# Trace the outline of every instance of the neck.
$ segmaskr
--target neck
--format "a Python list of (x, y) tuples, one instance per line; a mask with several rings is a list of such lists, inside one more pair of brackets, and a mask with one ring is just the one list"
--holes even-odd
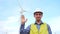
[(42, 23), (41, 22), (41, 20), (35, 22), (38, 24)]

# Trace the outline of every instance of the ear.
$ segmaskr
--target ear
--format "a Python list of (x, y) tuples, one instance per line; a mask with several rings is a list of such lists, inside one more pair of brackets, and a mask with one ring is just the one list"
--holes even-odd
[(43, 17), (43, 15), (40, 16)]

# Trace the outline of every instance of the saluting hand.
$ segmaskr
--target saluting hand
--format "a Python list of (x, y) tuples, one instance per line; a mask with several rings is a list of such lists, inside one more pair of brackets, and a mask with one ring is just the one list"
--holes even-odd
[(24, 15), (21, 15), (21, 24), (25, 24), (27, 20), (27, 18), (26, 20)]

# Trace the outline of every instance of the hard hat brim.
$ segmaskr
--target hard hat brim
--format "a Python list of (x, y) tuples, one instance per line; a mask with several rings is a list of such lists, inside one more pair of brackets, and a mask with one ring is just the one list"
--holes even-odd
[(40, 11), (36, 11), (35, 13), (34, 11), (34, 15), (37, 13), (43, 14), (44, 13)]

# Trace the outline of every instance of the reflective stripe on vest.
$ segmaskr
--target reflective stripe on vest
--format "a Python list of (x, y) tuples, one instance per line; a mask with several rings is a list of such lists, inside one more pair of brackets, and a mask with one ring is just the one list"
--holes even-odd
[(35, 24), (31, 24), (30, 34), (49, 34), (48, 31), (47, 25), (48, 24), (44, 23), (40, 25), (40, 30), (38, 30)]

